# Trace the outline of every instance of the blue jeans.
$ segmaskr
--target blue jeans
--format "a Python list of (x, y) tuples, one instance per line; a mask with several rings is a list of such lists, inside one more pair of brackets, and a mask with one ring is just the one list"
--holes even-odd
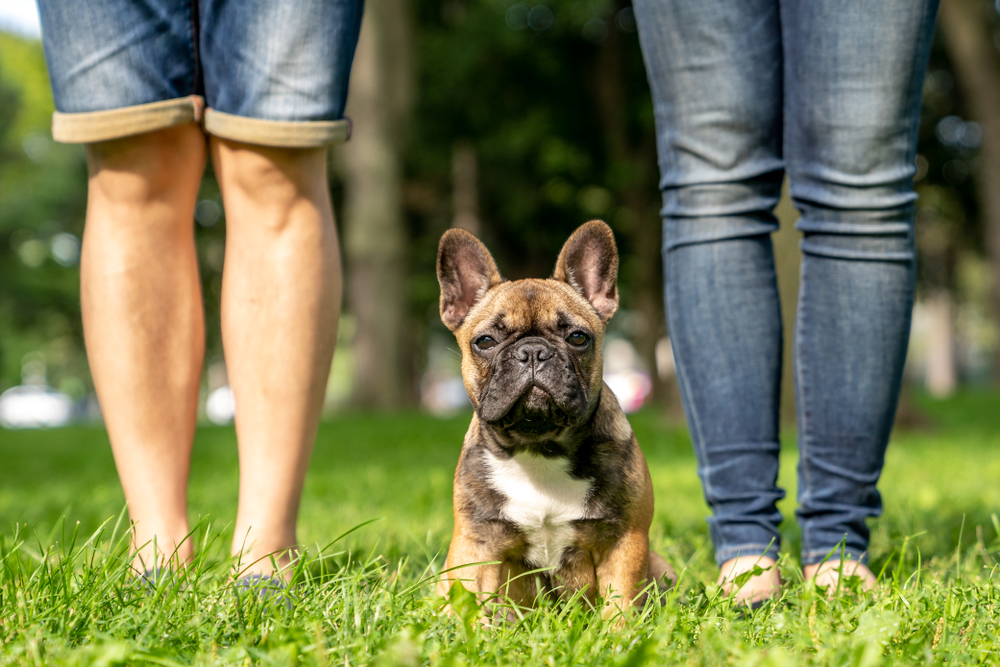
[(775, 503), (785, 495), (777, 486), (782, 327), (770, 233), (778, 227), (773, 212), (786, 173), (800, 217), (803, 257), (795, 336), (795, 371), (800, 455), (797, 516), (802, 530), (802, 564), (818, 563), (843, 542), (850, 557), (864, 561), (870, 539), (865, 518), (879, 515), (882, 501), (876, 488), (894, 416), (908, 339), (915, 275), (913, 178), (921, 91), (938, 0), (635, 0), (634, 7), (654, 102), (662, 191), (666, 306), (681, 392), (707, 502), (714, 513), (709, 522), (719, 564), (738, 555), (778, 555), (780, 514)]
[(287, 147), (313, 147), (346, 139), (350, 128), (343, 116), (352, 61), (362, 18), (363, 0), (39, 0), (44, 49), (56, 108), (52, 132), (58, 141), (87, 144), (200, 121), (208, 134), (249, 143)]

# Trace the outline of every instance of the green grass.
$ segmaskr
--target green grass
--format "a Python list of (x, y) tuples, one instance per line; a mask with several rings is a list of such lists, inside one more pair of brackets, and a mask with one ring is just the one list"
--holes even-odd
[[(786, 438), (782, 466), (785, 553), (780, 564), (788, 585), (780, 601), (744, 618), (718, 595), (702, 497), (686, 432), (647, 411), (631, 418), (649, 462), (658, 500), (651, 541), (681, 572), (679, 590), (631, 617), (625, 630), (616, 630), (582, 605), (546, 605), (508, 627), (482, 631), (474, 622), (478, 610), (462, 598), (454, 600), (460, 619), (443, 616), (431, 583), (447, 547), (451, 526), (451, 478), (468, 417), (440, 420), (420, 415), (338, 417), (322, 426), (302, 505), (300, 537), (306, 548), (296, 573), (292, 608), (235, 593), (227, 551), (235, 509), (237, 474), (234, 433), (228, 428), (200, 428), (195, 445), (190, 498), (198, 548), (196, 562), (181, 576), (144, 588), (128, 573), (122, 499), (104, 431), (82, 428), (37, 432), (0, 432), (0, 664), (117, 664), (496, 665), (655, 664), (756, 665), (999, 664), (1000, 563), (1000, 394), (970, 393), (942, 403), (920, 401), (934, 425), (926, 432), (896, 434), (882, 480), (885, 515), (873, 524), (872, 565), (883, 581), (876, 594), (848, 593), (832, 601), (800, 580), (795, 557), (798, 535), (794, 522), (794, 436)], [(335, 541), (338, 536), (372, 519), (378, 519)]]

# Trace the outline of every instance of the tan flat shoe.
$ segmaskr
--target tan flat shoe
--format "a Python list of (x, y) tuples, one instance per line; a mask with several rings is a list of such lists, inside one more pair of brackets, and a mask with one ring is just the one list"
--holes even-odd
[(806, 581), (814, 581), (816, 585), (826, 587), (828, 596), (833, 597), (845, 587), (841, 583), (841, 577), (860, 577), (862, 590), (867, 591), (872, 590), (877, 584), (876, 577), (866, 565), (854, 560), (842, 560), (838, 558), (818, 564), (807, 565), (803, 567), (803, 574)]
[[(724, 594), (732, 597), (738, 604), (754, 607), (780, 594), (782, 585), (775, 560), (765, 556), (739, 556), (725, 562), (721, 565), (719, 578), (717, 583), (721, 586)], [(756, 566), (766, 571), (760, 574), (752, 576), (735, 591), (735, 579), (741, 575), (753, 571)]]

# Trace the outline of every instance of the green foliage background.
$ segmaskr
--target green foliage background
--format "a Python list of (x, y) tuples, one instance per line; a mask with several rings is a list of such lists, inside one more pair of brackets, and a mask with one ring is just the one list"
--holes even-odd
[(86, 192), (86, 171), (81, 148), (53, 144), (50, 132), (52, 104), (40, 43), (0, 33), (0, 388), (20, 382), (22, 358), (29, 352), (42, 352), (49, 360), (50, 382), (63, 387), (79, 398), (87, 373), (82, 351), (82, 334), (79, 313), (79, 282), (76, 267), (63, 267), (48, 257), (38, 267), (26, 267), (17, 252), (28, 241), (39, 241), (48, 245), (55, 234), (66, 231), (81, 236)]
[[(655, 275), (660, 221), (652, 105), (629, 3), (624, 0), (553, 0), (547, 4), (552, 19), (537, 30), (525, 24), (509, 26), (507, 19), (512, 7), (543, 7), (509, 0), (416, 0), (411, 4), (417, 84), (413, 114), (406, 131), (404, 200), (408, 234), (407, 287), (412, 328), (442, 331), (435, 315), (437, 288), (433, 267), (437, 239), (452, 222), (452, 153), (457, 145), (471, 146), (479, 161), (479, 210), (484, 238), (508, 276), (546, 275), (564, 239), (580, 222), (597, 216), (609, 221), (618, 235), (622, 257), (621, 286), (626, 311), (646, 275)], [(45, 355), (50, 383), (78, 397), (90, 389), (80, 327), (77, 268), (61, 266), (49, 256), (37, 267), (26, 266), (18, 254), (27, 241), (49, 244), (60, 231), (81, 236), (85, 206), (86, 170), (82, 147), (53, 144), (48, 137), (52, 105), (40, 42), (0, 33), (0, 390), (20, 382), (23, 356), (34, 351)], [(942, 143), (936, 131), (942, 118), (968, 115), (941, 39), (935, 39), (922, 111), (919, 152), (927, 164), (916, 186), (921, 194), (918, 243), (921, 289), (946, 288), (985, 319), (988, 274), (983, 263), (984, 244), (974, 180), (978, 149)], [(208, 335), (207, 360), (222, 358), (218, 314), (225, 227), (224, 218), (212, 227), (197, 226)], [(221, 201), (209, 166), (200, 198)], [(421, 371), (424, 335), (411, 349), (414, 369)], [(343, 199), (343, 185), (334, 169), (331, 184), (338, 209)], [(613, 326), (629, 328), (629, 318), (616, 318)]]

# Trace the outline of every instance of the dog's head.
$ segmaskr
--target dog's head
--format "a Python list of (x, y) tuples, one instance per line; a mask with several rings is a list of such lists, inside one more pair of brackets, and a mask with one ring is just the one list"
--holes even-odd
[(617, 274), (618, 256), (613, 234), (605, 222), (591, 221), (578, 228), (563, 246), (551, 279), (503, 280), (487, 248), (472, 233), (459, 229), (448, 230), (440, 241), (437, 263), (441, 319), (455, 334), (462, 351), (462, 372), (466, 388), (480, 420), (511, 448), (547, 442), (543, 447), (557, 447), (563, 436), (588, 419), (597, 406), (602, 385), (602, 348), (605, 326), (618, 307)]

